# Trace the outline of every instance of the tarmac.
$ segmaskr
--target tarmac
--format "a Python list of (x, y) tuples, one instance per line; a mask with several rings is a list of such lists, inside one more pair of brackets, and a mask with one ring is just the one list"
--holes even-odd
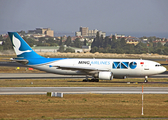
[[(56, 92), (66, 94), (142, 94), (142, 87), (1, 87), (0, 90), (0, 95), (10, 95), (27, 94), (47, 94), (47, 92)], [(143, 90), (143, 94), (168, 94), (168, 88), (166, 87), (144, 87)]]

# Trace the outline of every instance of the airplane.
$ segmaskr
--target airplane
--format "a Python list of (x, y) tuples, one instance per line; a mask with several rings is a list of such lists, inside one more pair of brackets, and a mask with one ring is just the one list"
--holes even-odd
[(95, 82), (99, 82), (99, 78), (101, 80), (111, 80), (114, 78), (120, 78), (124, 79), (128, 77), (145, 77), (145, 78), (144, 82), (148, 82), (147, 78), (149, 77), (147, 76), (155, 75), (166, 71), (166, 68), (160, 65), (162, 64), (159, 63), (154, 61), (138, 59), (100, 59), (80, 58), (46, 58), (36, 53), (25, 41), (17, 32), (8, 32), (10, 38), (15, 52), (17, 56), (17, 58), (13, 58), (13, 60), (29, 67), (55, 74), (70, 75), (86, 75), (86, 79), (82, 80), (85, 82), (89, 80), (87, 76), (92, 76), (92, 79), (89, 81)]

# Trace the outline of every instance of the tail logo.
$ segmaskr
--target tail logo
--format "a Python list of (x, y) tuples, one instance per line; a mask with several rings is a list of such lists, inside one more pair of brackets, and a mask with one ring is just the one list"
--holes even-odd
[(28, 50), (22, 51), (18, 49), (21, 47), (21, 43), (20, 40), (13, 35), (13, 47), (16, 53), (16, 55), (20, 55), (26, 52), (31, 52), (33, 50)]

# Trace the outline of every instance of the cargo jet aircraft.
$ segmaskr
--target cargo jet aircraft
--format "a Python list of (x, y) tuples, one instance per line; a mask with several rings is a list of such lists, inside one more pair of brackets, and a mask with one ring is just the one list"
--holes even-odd
[(14, 32), (8, 32), (10, 38), (15, 52), (17, 56), (17, 58), (12, 59), (29, 67), (48, 72), (50, 73), (68, 75), (86, 75), (86, 79), (82, 80), (84, 81), (88, 81), (88, 76), (92, 76), (92, 77), (91, 81), (97, 82), (100, 80), (98, 79), (105, 80), (111, 80), (114, 78), (123, 78), (123, 79), (130, 76), (133, 77), (145, 77), (145, 82), (149, 82), (147, 80), (148, 76), (149, 76), (161, 73), (167, 70), (166, 69), (166, 68), (162, 66), (158, 63), (153, 61), (138, 59), (92, 59), (84, 58), (86, 59), (76, 58), (46, 58), (39, 55), (22, 39), (18, 33)]

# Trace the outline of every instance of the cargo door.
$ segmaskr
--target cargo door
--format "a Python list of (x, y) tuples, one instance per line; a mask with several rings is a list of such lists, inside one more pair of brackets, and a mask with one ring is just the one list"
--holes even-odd
[(144, 65), (145, 63), (144, 68), (145, 71), (149, 70), (149, 62), (145, 62)]

